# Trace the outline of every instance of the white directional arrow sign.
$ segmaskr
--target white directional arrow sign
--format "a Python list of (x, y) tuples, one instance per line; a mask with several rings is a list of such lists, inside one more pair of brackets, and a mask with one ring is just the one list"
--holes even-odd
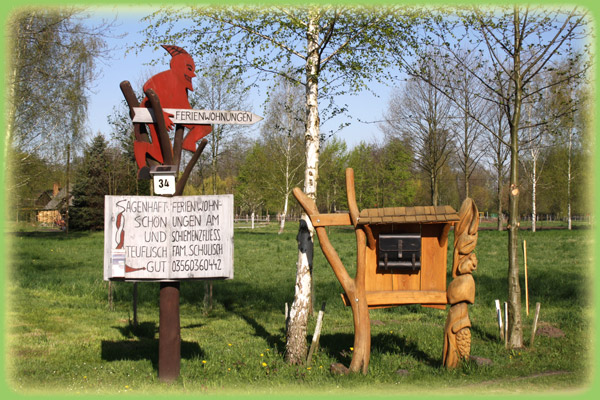
[[(163, 111), (174, 116), (170, 118), (173, 123), (186, 125), (201, 124), (228, 124), (249, 125), (260, 121), (264, 118), (247, 111), (233, 111), (211, 110), (175, 109), (164, 108)], [(154, 122), (154, 112), (151, 108), (139, 107), (133, 108), (135, 115), (132, 122), (136, 123), (150, 123)]]

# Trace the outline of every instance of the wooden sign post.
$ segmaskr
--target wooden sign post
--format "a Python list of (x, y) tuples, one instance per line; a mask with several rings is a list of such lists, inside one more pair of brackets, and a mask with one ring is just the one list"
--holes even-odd
[[(129, 108), (135, 134), (134, 149), (139, 179), (155, 179), (155, 193), (165, 197), (133, 196), (107, 196), (105, 206), (105, 245), (104, 280), (160, 281), (158, 377), (162, 382), (171, 382), (179, 377), (181, 349), (179, 306), (180, 279), (233, 279), (233, 195), (181, 197), (188, 179), (208, 141), (203, 138), (211, 132), (213, 124), (253, 124), (263, 119), (247, 111), (222, 111), (192, 110), (188, 98), (188, 92), (193, 90), (192, 79), (195, 75), (195, 64), (191, 56), (181, 47), (166, 45), (162, 46), (172, 57), (169, 70), (154, 75), (143, 86), (145, 98), (139, 102), (128, 81), (123, 81), (120, 86)], [(194, 153), (182, 173), (179, 169), (183, 150)], [(168, 133), (173, 130), (173, 144)]]

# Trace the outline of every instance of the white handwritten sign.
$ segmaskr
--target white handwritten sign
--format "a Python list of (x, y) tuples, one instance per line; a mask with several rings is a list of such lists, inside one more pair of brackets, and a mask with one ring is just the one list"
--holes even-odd
[(193, 279), (233, 279), (233, 195), (219, 195), (217, 196), (187, 196), (165, 197), (139, 196), (105, 196), (105, 241), (104, 280), (154, 280), (159, 281)]
[[(249, 125), (253, 124), (262, 120), (264, 118), (247, 111), (233, 111), (211, 110), (176, 109), (164, 108), (164, 112), (173, 116), (170, 118), (173, 123), (189, 125), (198, 124), (226, 124)], [(151, 108), (139, 107), (133, 108), (135, 114), (133, 120), (134, 123), (154, 123), (154, 112)]]

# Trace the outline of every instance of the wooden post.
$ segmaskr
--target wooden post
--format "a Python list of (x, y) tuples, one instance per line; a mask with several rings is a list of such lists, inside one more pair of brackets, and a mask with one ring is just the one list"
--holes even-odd
[(178, 378), (180, 371), (181, 345), (179, 304), (180, 294), (180, 282), (160, 282), (160, 289), (159, 312), (159, 347), (158, 370), (159, 380), (163, 382), (172, 382)]
[(524, 262), (524, 267), (525, 285), (525, 289), (526, 309), (526, 315), (529, 316), (529, 308), (528, 287), (528, 278), (527, 257), (527, 253), (526, 240), (523, 241)]
[(505, 347), (508, 347), (508, 307), (507, 302), (504, 302), (504, 308), (505, 322), (504, 331)]
[(534, 341), (537, 328), (537, 324), (541, 305), (538, 301), (536, 304), (536, 308), (534, 318), (531, 336), (530, 343), (530, 347), (532, 347), (532, 349), (534, 345)]
[(321, 328), (322, 330), (322, 322), (326, 303), (323, 301), (321, 309), (318, 314), (317, 321), (307, 359), (307, 365), (310, 366), (312, 359), (313, 354), (317, 351), (319, 343)]
[(499, 300), (497, 299), (496, 298), (495, 302), (497, 317), (501, 340), (504, 340), (504, 333), (502, 319), (502, 313)]
[[(353, 170), (349, 167), (346, 171), (346, 183), (348, 204), (350, 210), (348, 223), (352, 224), (355, 228), (357, 251), (357, 263), (355, 279), (351, 278), (334, 248), (329, 240), (325, 225), (315, 226), (321, 249), (324, 255), (345, 292), (349, 300), (353, 315), (355, 336), (354, 337), (354, 351), (350, 366), (346, 372), (360, 372), (367, 374), (370, 357), (371, 335), (370, 319), (365, 286), (366, 264), (366, 233), (362, 227), (357, 227), (357, 223), (359, 214), (355, 199)], [(294, 188), (293, 194), (311, 220), (314, 226), (319, 219), (320, 215), (314, 202), (298, 188)]]
[(285, 327), (286, 337), (287, 335), (288, 328), (289, 316), (289, 309), (287, 301), (285, 304), (285, 308), (284, 312), (285, 316)]

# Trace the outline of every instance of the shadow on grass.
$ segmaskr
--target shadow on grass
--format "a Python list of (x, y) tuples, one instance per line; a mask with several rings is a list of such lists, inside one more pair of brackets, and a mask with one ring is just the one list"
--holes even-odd
[(496, 334), (490, 332), (482, 329), (479, 325), (475, 324), (470, 327), (470, 328), (472, 335), (481, 339), (486, 342), (497, 342), (501, 340), (499, 336), (499, 331), (496, 331)]
[[(158, 361), (159, 339), (155, 337), (158, 332), (158, 328), (154, 322), (144, 322), (135, 327), (130, 324), (124, 327), (115, 327), (125, 337), (131, 339), (116, 341), (102, 341), (101, 346), (101, 358), (106, 361), (129, 361), (150, 360), (154, 370), (158, 371)], [(204, 354), (198, 343), (193, 342), (181, 341), (181, 359), (203, 358)]]
[(249, 325), (253, 328), (255, 332), (254, 335), (263, 339), (268, 343), (269, 347), (276, 348), (278, 352), (285, 352), (285, 342), (281, 339), (286, 335), (283, 329), (280, 330), (280, 334), (272, 334), (262, 325), (251, 316), (247, 314), (240, 310), (236, 310), (231, 303), (225, 303), (224, 306), (227, 312), (231, 313), (241, 318)]
[(23, 237), (43, 239), (53, 239), (62, 240), (82, 238), (91, 236), (95, 232), (91, 231), (70, 231), (68, 235), (62, 230), (52, 230), (48, 230), (26, 231), (21, 231), (7, 232), (7, 234), (16, 237)]
[[(432, 358), (425, 352), (418, 348), (417, 344), (407, 341), (406, 338), (391, 334), (386, 333), (382, 333), (371, 336), (371, 352), (376, 351), (383, 354), (385, 353), (409, 355), (419, 362), (434, 368), (442, 366), (441, 353), (439, 358)], [(345, 365), (349, 365), (353, 356), (349, 349), (353, 344), (355, 335), (346, 333), (337, 333), (335, 334), (326, 334), (321, 336), (319, 341), (320, 349), (339, 362)]]
[[(130, 361), (149, 360), (152, 364), (154, 370), (158, 371), (158, 353), (159, 343), (158, 339), (151, 339), (143, 338), (138, 340), (110, 341), (102, 341), (101, 346), (101, 356), (104, 361)], [(181, 341), (181, 358), (186, 359), (201, 358), (205, 355), (197, 343)]]
[(143, 322), (137, 324), (137, 327), (130, 323), (126, 326), (122, 326), (114, 327), (116, 329), (125, 337), (130, 338), (136, 337), (139, 339), (145, 338), (148, 339), (153, 339), (158, 332), (158, 328), (155, 322)]
[[(541, 271), (539, 270), (529, 273), (529, 291), (530, 295), (534, 295), (536, 300), (545, 303), (554, 303), (561, 302), (584, 306), (588, 300), (589, 293), (581, 273), (582, 272), (565, 270), (548, 272), (547, 268)], [(492, 276), (485, 274), (479, 274), (476, 278), (478, 298), (477, 302), (483, 303), (487, 306), (493, 306), (495, 299), (499, 299), (504, 302), (508, 293), (507, 278), (504, 276)], [(522, 287), (520, 292), (524, 293), (524, 287)]]

